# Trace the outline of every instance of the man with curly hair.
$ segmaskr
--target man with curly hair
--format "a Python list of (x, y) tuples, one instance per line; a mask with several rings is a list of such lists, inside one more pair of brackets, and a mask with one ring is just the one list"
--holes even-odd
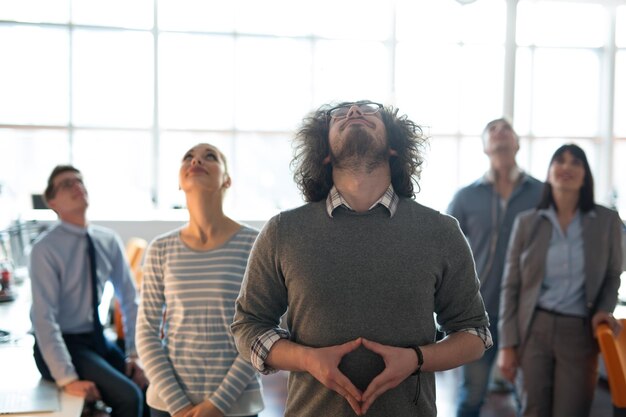
[[(237, 302), (234, 322), (231, 327), (240, 352), (263, 374), (280, 369), (291, 371), (285, 416), (304, 416), (436, 416), (434, 371), (447, 370), (479, 358), (492, 343), (470, 249), (455, 219), (414, 202), (414, 190), (423, 162), (421, 151), (426, 142), (420, 127), (392, 107), (365, 100), (323, 106), (306, 117), (296, 137), (295, 178), (308, 204), (281, 213), (268, 221), (255, 243)], [(447, 336), (436, 343), (436, 324)], [(286, 313), (286, 329), (280, 326), (281, 317)]]

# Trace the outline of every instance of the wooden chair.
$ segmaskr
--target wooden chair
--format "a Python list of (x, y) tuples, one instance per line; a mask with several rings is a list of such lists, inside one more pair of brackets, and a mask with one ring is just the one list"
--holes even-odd
[(596, 332), (597, 338), (607, 372), (608, 379), (615, 416), (626, 416), (626, 319), (621, 319), (622, 330), (616, 338), (608, 325), (604, 324), (599, 325)]
[[(126, 256), (129, 263), (130, 269), (135, 281), (138, 291), (141, 287), (142, 275), (142, 261), (148, 242), (141, 238), (134, 237), (129, 240), (126, 245)], [(121, 310), (118, 300), (115, 301), (114, 316), (114, 323), (118, 341), (124, 341), (124, 335)]]

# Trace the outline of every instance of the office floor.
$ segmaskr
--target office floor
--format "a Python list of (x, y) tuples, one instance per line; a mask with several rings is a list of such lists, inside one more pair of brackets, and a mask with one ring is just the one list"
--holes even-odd
[[(287, 396), (286, 389), (287, 373), (280, 372), (275, 374), (262, 377), (264, 386), (264, 396), (266, 407), (259, 417), (283, 417), (284, 403)], [(455, 399), (460, 376), (459, 369), (437, 373), (437, 399), (438, 417), (453, 417), (455, 413)], [(481, 413), (481, 417), (515, 417), (514, 401), (511, 394), (497, 393), (490, 393)], [(613, 410), (609, 391), (605, 382), (600, 381), (597, 387), (590, 417), (613, 417)]]

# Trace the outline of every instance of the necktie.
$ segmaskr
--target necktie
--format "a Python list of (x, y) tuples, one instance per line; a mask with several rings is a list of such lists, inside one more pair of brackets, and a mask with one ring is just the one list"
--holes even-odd
[(103, 356), (106, 352), (106, 346), (103, 331), (103, 327), (100, 320), (98, 312), (99, 301), (98, 298), (98, 285), (96, 261), (96, 256), (95, 247), (92, 239), (88, 233), (87, 235), (88, 251), (90, 267), (90, 272), (92, 288), (93, 323), (94, 327), (93, 332), (94, 349)]

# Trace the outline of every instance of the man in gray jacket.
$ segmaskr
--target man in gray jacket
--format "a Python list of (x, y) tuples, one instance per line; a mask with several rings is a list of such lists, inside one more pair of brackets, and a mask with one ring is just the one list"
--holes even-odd
[[(238, 300), (232, 330), (239, 350), (260, 372), (267, 373), (280, 369), (291, 371), (285, 416), (348, 416), (352, 415), (385, 416), (436, 416), (434, 372), (456, 367), (479, 358), (491, 344), (488, 323), (470, 250), (455, 219), (414, 202), (413, 184), (419, 177), (422, 162), (421, 149), (425, 141), (420, 128), (405, 116), (398, 116), (397, 109), (369, 101), (358, 101), (323, 106), (306, 118), (296, 137), (295, 178), (308, 203), (298, 208), (281, 213), (268, 221), (255, 243)], [(433, 312), (439, 325), (448, 336), (435, 343), (436, 325)], [(287, 331), (279, 327), (281, 316), (286, 312)]]

